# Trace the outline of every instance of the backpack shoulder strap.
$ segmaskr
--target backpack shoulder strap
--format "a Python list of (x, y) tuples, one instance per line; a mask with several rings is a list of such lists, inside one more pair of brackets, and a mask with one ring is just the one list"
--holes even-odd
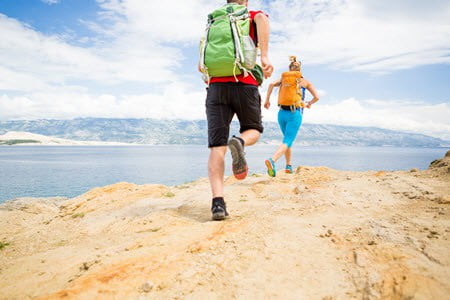
[(258, 46), (258, 39), (257, 28), (256, 23), (253, 18), (250, 18), (251, 24), (251, 28), (253, 28), (253, 35), (254, 41), (256, 46)]

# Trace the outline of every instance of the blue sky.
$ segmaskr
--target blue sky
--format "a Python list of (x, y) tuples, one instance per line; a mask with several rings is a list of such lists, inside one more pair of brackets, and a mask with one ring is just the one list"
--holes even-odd
[[(205, 89), (196, 70), (199, 39), (203, 32), (206, 14), (226, 1), (194, 0), (173, 0), (167, 8), (160, 1), (133, 0), (0, 0), (0, 120), (29, 119), (67, 119), (79, 117), (120, 117), (204, 119)], [(426, 134), (450, 140), (450, 5), (448, 1), (431, 0), (426, 2), (413, 0), (386, 1), (352, 0), (264, 1), (250, 0), (249, 9), (262, 9), (270, 15), (271, 28), (270, 58), (275, 67), (274, 75), (260, 88), (264, 99), (268, 82), (276, 80), (287, 65), (288, 55), (296, 55), (302, 60), (304, 76), (312, 82), (320, 92), (321, 100), (305, 114), (305, 122), (378, 127)], [(269, 111), (263, 110), (264, 120), (276, 121), (276, 109), (274, 105)]]

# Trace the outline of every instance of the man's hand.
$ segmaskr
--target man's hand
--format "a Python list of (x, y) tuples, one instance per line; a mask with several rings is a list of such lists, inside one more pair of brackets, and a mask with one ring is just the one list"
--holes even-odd
[(309, 102), (306, 102), (305, 107), (309, 109), (310, 109), (312, 104), (311, 101), (307, 101)]
[(267, 109), (269, 109), (270, 105), (270, 101), (268, 100), (266, 100), (264, 104), (264, 107)]
[(261, 56), (261, 62), (264, 78), (266, 79), (270, 77), (274, 69), (267, 56)]
[(269, 35), (270, 29), (268, 17), (263, 13), (257, 13), (254, 18), (256, 25), (257, 29), (257, 33), (258, 47), (260, 48), (261, 58), (261, 66), (263, 70), (263, 74), (266, 79), (271, 76), (273, 71), (273, 67), (268, 58), (269, 39)]

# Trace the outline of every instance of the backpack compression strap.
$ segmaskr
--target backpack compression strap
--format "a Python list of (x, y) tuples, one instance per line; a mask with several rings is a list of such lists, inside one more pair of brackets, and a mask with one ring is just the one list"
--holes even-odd
[[(237, 17), (231, 14), (229, 16), (231, 26), (233, 35), (236, 54), (235, 55), (236, 59), (235, 60), (235, 64), (233, 70), (233, 75), (237, 83), (238, 80), (236, 76), (236, 67), (239, 67), (244, 73), (244, 77), (248, 76), (248, 72), (246, 68), (241, 65), (245, 62), (245, 60), (244, 55), (241, 46), (240, 34), (236, 25), (236, 22), (243, 19), (249, 18), (249, 13), (244, 13), (246, 14), (242, 14)], [(247, 9), (244, 9), (240, 11), (234, 14), (238, 14)]]

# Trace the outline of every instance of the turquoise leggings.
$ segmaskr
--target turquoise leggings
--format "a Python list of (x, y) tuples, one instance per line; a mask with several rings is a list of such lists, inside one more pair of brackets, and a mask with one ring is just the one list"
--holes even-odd
[(299, 108), (293, 112), (289, 110), (280, 109), (278, 113), (278, 122), (281, 130), (283, 134), (283, 144), (286, 144), (290, 148), (294, 141), (300, 128), (302, 121), (302, 113)]

